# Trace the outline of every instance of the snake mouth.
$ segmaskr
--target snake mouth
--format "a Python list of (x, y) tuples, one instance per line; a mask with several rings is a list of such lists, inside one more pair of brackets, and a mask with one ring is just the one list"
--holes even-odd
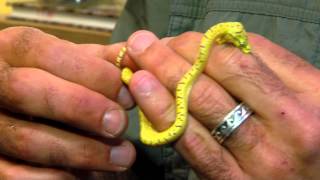
[(244, 42), (240, 43), (239, 42), (239, 47), (243, 52), (247, 54), (248, 53), (250, 53), (251, 49), (251, 47), (248, 43)]
[(246, 37), (245, 32), (241, 31), (240, 33), (239, 31), (237, 35), (239, 36), (234, 37), (234, 40), (238, 43), (234, 43), (236, 47), (237, 46), (240, 49), (245, 53), (249, 53), (251, 50), (251, 48), (248, 42), (248, 39)]
[(251, 51), (251, 47), (248, 45), (247, 45), (241, 49), (243, 50), (242, 51), (247, 54), (249, 54)]

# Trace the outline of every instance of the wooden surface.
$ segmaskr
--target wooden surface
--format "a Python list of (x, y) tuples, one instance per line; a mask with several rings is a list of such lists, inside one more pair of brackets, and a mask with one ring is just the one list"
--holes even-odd
[(86, 29), (75, 27), (71, 27), (60, 25), (48, 24), (36, 22), (30, 22), (0, 18), (0, 30), (1, 30), (8, 27), (17, 26), (28, 26), (38, 28), (42, 30), (43, 31), (58, 37), (62, 39), (68, 40), (72, 42), (79, 43), (87, 43), (106, 44), (111, 36), (111, 32), (106, 32), (90, 29)]

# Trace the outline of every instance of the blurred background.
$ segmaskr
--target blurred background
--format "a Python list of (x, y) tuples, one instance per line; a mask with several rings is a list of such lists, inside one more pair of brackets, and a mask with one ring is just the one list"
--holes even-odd
[(126, 1), (127, 0), (0, 0), (0, 30), (12, 26), (29, 26), (38, 28), (46, 32), (67, 40), (77, 43), (91, 43), (106, 44), (111, 35), (113, 29)]

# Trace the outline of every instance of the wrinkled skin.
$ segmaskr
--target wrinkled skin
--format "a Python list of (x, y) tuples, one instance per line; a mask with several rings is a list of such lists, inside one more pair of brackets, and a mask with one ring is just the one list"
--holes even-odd
[[(254, 180), (261, 179), (320, 179), (320, 155), (319, 149), (320, 141), (320, 113), (319, 109), (320, 103), (320, 71), (302, 59), (285, 49), (256, 34), (249, 34), (249, 40), (252, 47), (252, 54), (244, 54), (238, 49), (229, 45), (215, 45), (212, 50), (204, 73), (193, 86), (190, 98), (189, 110), (190, 114), (188, 127), (185, 133), (174, 145), (176, 149), (191, 165), (202, 179), (229, 180), (250, 179)], [(196, 57), (202, 33), (189, 32), (176, 37), (159, 40), (152, 33), (145, 31), (138, 31), (131, 36), (128, 41), (128, 53), (141, 70), (135, 73), (130, 83), (130, 89), (135, 99), (146, 115), (159, 131), (168, 127), (175, 118), (175, 107), (173, 94), (178, 81), (191, 65)], [(244, 101), (256, 112), (221, 145), (210, 135), (210, 131), (219, 123), (221, 118), (229, 111), (237, 105), (236, 101)]]
[(0, 31), (0, 125), (1, 132), (0, 141), (0, 179), (55, 179), (77, 179), (73, 172), (82, 171), (82, 176), (88, 171), (122, 171), (128, 169), (135, 159), (135, 150), (132, 144), (126, 140), (118, 138), (127, 127), (127, 118), (124, 110), (134, 104), (128, 91), (122, 84), (120, 80), (120, 71), (107, 59), (114, 59), (122, 44), (116, 44), (112, 46), (92, 45), (80, 45), (65, 41), (44, 33), (36, 29), (24, 27), (15, 27)]

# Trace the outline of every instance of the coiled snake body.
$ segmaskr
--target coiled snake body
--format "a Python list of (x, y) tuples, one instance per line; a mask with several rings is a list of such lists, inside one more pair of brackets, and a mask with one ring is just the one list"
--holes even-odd
[[(250, 46), (249, 46), (246, 33), (242, 24), (238, 22), (224, 22), (213, 26), (205, 33), (201, 41), (198, 55), (196, 60), (189, 71), (181, 78), (177, 85), (176, 90), (176, 118), (173, 124), (167, 129), (161, 132), (156, 131), (152, 126), (152, 125), (147, 119), (141, 110), (139, 110), (140, 122), (140, 139), (144, 144), (152, 146), (162, 145), (170, 143), (174, 141), (183, 134), (184, 131), (187, 126), (188, 106), (188, 99), (192, 86), (194, 82), (197, 78), (203, 71), (206, 65), (211, 48), (214, 43), (221, 44), (226, 43), (230, 43), (242, 50), (245, 54), (250, 52)], [(128, 68), (123, 68), (121, 77), (122, 81), (128, 84), (130, 80), (132, 75), (132, 71)], [(126, 51), (125, 47), (121, 49), (116, 61), (116, 65), (119, 67)]]

